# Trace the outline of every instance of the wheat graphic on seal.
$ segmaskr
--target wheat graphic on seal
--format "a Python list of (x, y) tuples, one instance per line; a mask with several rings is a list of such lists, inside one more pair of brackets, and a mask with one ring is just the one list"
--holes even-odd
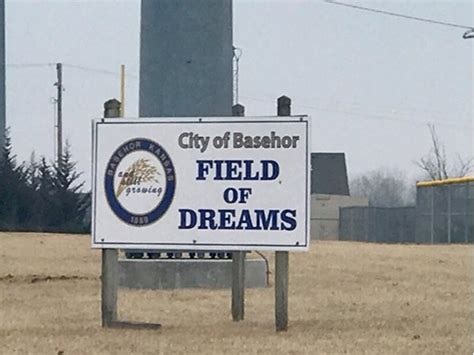
[(153, 181), (158, 183), (157, 175), (161, 175), (157, 170), (157, 168), (149, 163), (149, 159), (139, 159), (132, 164), (125, 172), (121, 179), (116, 193), (117, 199), (123, 191), (129, 186), (133, 185), (137, 185), (143, 182), (148, 182)]

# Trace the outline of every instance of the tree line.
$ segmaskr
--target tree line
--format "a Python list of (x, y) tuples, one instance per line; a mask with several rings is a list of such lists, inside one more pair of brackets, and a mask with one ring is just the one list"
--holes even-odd
[[(351, 180), (350, 185), (351, 195), (368, 197), (370, 206), (377, 207), (392, 207), (413, 206), (416, 202), (416, 190), (415, 181), (411, 181), (407, 179), (404, 173), (396, 169), (379, 169), (362, 174)], [(449, 161), (447, 157), (446, 148), (444, 144), (437, 133), (434, 125), (430, 124), (428, 126), (431, 138), (431, 148), (428, 153), (417, 160), (413, 161), (414, 165), (420, 169), (420, 173), (421, 180), (439, 180), (457, 177), (462, 177), (472, 173), (474, 166), (474, 160), (473, 156), (463, 157), (459, 153), (455, 155), (456, 159)]]
[(65, 150), (59, 162), (49, 163), (43, 156), (37, 161), (33, 152), (29, 162), (18, 164), (12, 150), (11, 140), (7, 130), (5, 134), (5, 142), (1, 152), (0, 161), (0, 230), (9, 231), (63, 232), (68, 233), (88, 233), (90, 229), (90, 193), (81, 192), (84, 182), (80, 180), (81, 175), (76, 168), (76, 163), (72, 160), (70, 144), (66, 144)]

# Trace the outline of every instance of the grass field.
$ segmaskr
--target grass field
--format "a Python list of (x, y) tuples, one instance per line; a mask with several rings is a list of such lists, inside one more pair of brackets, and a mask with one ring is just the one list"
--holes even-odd
[(473, 353), (474, 283), (473, 246), (380, 245), (345, 242), (314, 242), (309, 253), (294, 253), (290, 255), (289, 332), (276, 334), (274, 330), (274, 288), (246, 290), (246, 320), (239, 323), (232, 323), (230, 313), (230, 290), (119, 291), (119, 315), (121, 319), (162, 323), (161, 330), (137, 330), (101, 329), (100, 324), (100, 252), (89, 249), (89, 238), (82, 236), (0, 233), (0, 353), (63, 354), (194, 354), (281, 354), (355, 353), (390, 354), (469, 354)]

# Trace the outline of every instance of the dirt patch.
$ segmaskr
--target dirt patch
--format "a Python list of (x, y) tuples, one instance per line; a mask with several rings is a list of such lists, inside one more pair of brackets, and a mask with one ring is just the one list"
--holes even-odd
[(59, 281), (82, 280), (96, 280), (99, 279), (95, 277), (91, 277), (76, 275), (35, 275), (37, 274), (29, 275), (25, 275), (17, 276), (10, 274), (4, 276), (0, 276), (0, 282), (8, 282), (12, 283), (16, 282), (23, 283), (53, 282)]

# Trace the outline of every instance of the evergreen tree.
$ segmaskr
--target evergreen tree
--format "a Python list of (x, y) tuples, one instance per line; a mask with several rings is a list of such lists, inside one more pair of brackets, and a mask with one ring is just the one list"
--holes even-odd
[(29, 164), (25, 169), (25, 175), (26, 182), (32, 189), (36, 191), (39, 187), (39, 164), (36, 160), (35, 152), (31, 152)]
[(8, 128), (5, 132), (4, 148), (2, 147), (0, 162), (0, 226), (2, 229), (11, 230), (19, 226), (23, 226), (27, 227), (29, 219), (31, 215), (31, 209), (28, 205), (31, 192), (26, 183), (26, 176), (23, 164), (18, 166), (16, 162), (16, 157), (12, 152), (11, 140)]
[(72, 159), (70, 144), (66, 144), (65, 151), (59, 163), (55, 165), (49, 165), (43, 156), (38, 163), (33, 152), (31, 155), (29, 164), (17, 164), (16, 157), (12, 152), (12, 146), (8, 129), (5, 135), (5, 143), (0, 153), (0, 230), (63, 232), (86, 233), (90, 228), (90, 193), (81, 192), (84, 183), (79, 181), (81, 174), (77, 172), (76, 164)]
[(85, 225), (86, 215), (90, 203), (90, 199), (87, 194), (82, 194), (81, 191), (85, 182), (80, 182), (79, 179), (82, 174), (77, 172), (76, 165), (78, 164), (72, 160), (71, 147), (68, 141), (66, 142), (65, 151), (58, 164), (54, 165), (54, 177), (53, 181), (55, 200), (59, 205), (57, 211), (57, 218), (62, 231), (75, 232), (84, 231), (89, 227)]
[(58, 205), (55, 200), (54, 191), (54, 186), (51, 168), (44, 157), (42, 157), (40, 162), (36, 163), (36, 172), (33, 179), (34, 183), (33, 184), (35, 193), (34, 195), (32, 207), (34, 211), (31, 223), (33, 230), (40, 231), (48, 231), (54, 229), (54, 224), (59, 222), (54, 220), (54, 218)]

